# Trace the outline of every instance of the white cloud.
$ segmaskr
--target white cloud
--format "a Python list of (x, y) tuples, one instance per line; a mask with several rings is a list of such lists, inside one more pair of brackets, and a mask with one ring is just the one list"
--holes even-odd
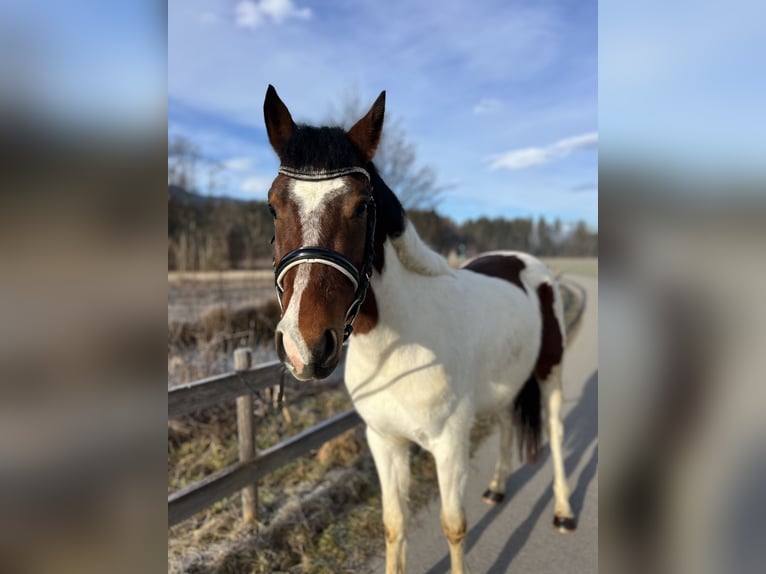
[(265, 196), (273, 180), (273, 178), (261, 176), (253, 176), (244, 179), (240, 187), (241, 191), (254, 195), (258, 195)]
[(247, 157), (233, 157), (223, 162), (223, 168), (233, 171), (242, 172), (250, 171), (252, 164), (252, 159)]
[(598, 143), (598, 132), (592, 132), (560, 140), (545, 147), (532, 147), (517, 149), (494, 155), (488, 158), (491, 170), (502, 169), (517, 170), (545, 164), (551, 161), (569, 156), (574, 151), (596, 147)]
[(310, 8), (298, 8), (294, 5), (292, 0), (241, 0), (236, 7), (236, 24), (240, 27), (252, 29), (256, 29), (265, 22), (269, 18), (276, 23), (279, 24), (288, 19), (293, 18), (304, 20), (309, 20), (312, 16), (312, 12)]
[(473, 110), (473, 114), (478, 115), (483, 115), (492, 114), (498, 112), (504, 106), (501, 100), (494, 98), (482, 98), (479, 103), (474, 106)]

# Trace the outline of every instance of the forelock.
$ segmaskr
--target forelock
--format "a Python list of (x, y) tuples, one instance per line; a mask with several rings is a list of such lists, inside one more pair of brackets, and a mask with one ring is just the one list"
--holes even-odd
[(334, 170), (356, 166), (364, 167), (364, 159), (341, 127), (318, 127), (299, 125), (294, 131), (281, 156), (281, 162), (283, 166), (299, 170), (324, 171)]

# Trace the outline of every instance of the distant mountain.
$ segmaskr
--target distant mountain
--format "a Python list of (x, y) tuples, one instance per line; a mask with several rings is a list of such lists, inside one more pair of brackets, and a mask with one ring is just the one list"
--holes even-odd
[(208, 198), (189, 191), (180, 186), (174, 185), (168, 185), (168, 199), (171, 201), (188, 204), (199, 205), (203, 205), (207, 203)]

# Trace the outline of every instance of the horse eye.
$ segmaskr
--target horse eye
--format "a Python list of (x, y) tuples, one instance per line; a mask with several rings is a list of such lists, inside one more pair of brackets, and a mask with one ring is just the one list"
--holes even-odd
[(277, 218), (277, 214), (275, 208), (270, 204), (268, 204), (268, 208), (270, 213), (271, 214), (273, 219), (275, 219)]
[(354, 213), (354, 217), (360, 218), (364, 216), (366, 214), (368, 205), (367, 201), (362, 201), (357, 207)]

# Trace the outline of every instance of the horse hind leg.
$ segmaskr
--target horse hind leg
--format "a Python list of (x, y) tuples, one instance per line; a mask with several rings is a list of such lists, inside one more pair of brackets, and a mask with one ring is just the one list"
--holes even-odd
[(497, 415), (500, 434), (500, 444), (499, 453), (493, 476), (486, 491), (483, 493), (482, 500), (486, 503), (492, 505), (500, 504), (504, 500), (506, 489), (506, 484), (511, 472), (513, 440), (513, 423), (511, 409), (502, 409)]
[(563, 308), (559, 291), (554, 285), (543, 283), (537, 289), (542, 320), (541, 347), (534, 373), (542, 395), (554, 472), (553, 488), (555, 501), (554, 527), (562, 532), (572, 532), (577, 525), (569, 503), (569, 488), (566, 479), (562, 451), (564, 429), (561, 416), (562, 396), (562, 384), (561, 371), (565, 339), (562, 320)]
[(519, 448), (520, 459), (533, 464), (539, 456), (542, 429), (541, 408), (541, 396), (539, 384), (533, 372), (529, 377), (517, 395), (509, 408), (499, 414), (498, 419), (500, 430), (500, 451), (494, 474), (489, 486), (482, 497), (487, 504), (499, 504), (504, 499), (506, 484), (511, 471), (514, 436), (516, 437)]
[(570, 492), (565, 473), (562, 451), (562, 444), (564, 436), (564, 429), (561, 414), (562, 396), (561, 365), (555, 365), (545, 381), (540, 384), (544, 400), (551, 454), (554, 472), (553, 488), (555, 500), (555, 509), (553, 526), (561, 532), (572, 532), (576, 527), (576, 522), (570, 506), (569, 499)]

